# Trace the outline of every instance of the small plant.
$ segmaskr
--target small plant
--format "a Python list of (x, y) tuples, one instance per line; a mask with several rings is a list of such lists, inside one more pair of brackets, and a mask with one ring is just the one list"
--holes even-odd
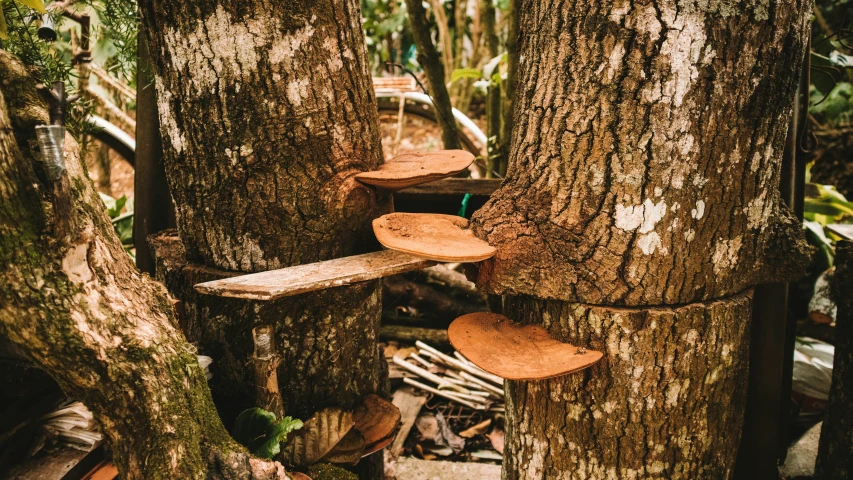
[(286, 442), (288, 434), (303, 427), (303, 421), (286, 416), (276, 422), (276, 414), (260, 408), (252, 408), (243, 411), (236, 419), (232, 434), (235, 440), (249, 449), (253, 455), (267, 459), (271, 459), (280, 453), (282, 443)]

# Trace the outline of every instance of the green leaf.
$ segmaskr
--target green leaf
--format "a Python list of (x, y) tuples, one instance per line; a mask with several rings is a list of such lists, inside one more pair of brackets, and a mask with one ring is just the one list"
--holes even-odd
[(239, 443), (243, 445), (253, 452), (262, 446), (267, 442), (267, 434), (275, 425), (275, 414), (259, 408), (251, 408), (240, 413), (235, 421), (232, 433), (233, 438)]
[(122, 210), (127, 202), (127, 196), (123, 196), (117, 199), (112, 207), (108, 207), (108, 213), (110, 217), (114, 219), (120, 216)]
[(836, 218), (844, 216), (853, 216), (853, 204), (838, 199), (832, 196), (823, 196), (819, 198), (809, 198), (805, 199), (805, 211), (810, 213), (824, 215)]
[(303, 427), (303, 421), (289, 417), (283, 417), (279, 422), (273, 425), (266, 435), (267, 441), (256, 450), (252, 452), (257, 456), (264, 458), (271, 459), (280, 453), (281, 443), (286, 442), (288, 434)]
[(460, 68), (458, 69), (454, 69), (451, 75), (451, 83), (465, 78), (478, 79), (482, 78), (482, 71), (472, 68)]
[(271, 459), (280, 452), (280, 443), (287, 440), (287, 435), (303, 427), (303, 421), (289, 417), (284, 417), (276, 423), (275, 414), (260, 408), (252, 408), (243, 411), (237, 418), (232, 433), (233, 438), (239, 443), (247, 447), (252, 454), (262, 458)]
[(42, 0), (18, 0), (18, 2), (28, 7), (33, 9), (42, 14), (47, 13)]

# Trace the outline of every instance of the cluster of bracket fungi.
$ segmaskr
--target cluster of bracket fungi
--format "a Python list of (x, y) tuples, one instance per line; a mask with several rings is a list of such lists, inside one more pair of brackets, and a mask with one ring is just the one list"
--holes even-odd
[[(496, 255), (496, 249), (474, 235), (464, 217), (437, 214), (391, 213), (373, 220), (373, 229), (377, 239), (387, 250), (264, 272), (239, 276), (199, 284), (194, 287), (199, 293), (255, 300), (272, 300), (293, 295), (371, 280), (428, 267), (438, 262), (477, 263)], [(544, 328), (534, 325), (520, 325), (501, 315), (485, 311), (460, 316), (448, 328), (448, 338), (455, 349), (476, 366), (501, 378), (513, 380), (537, 380), (555, 377), (578, 371), (593, 365), (603, 357), (601, 352), (588, 350), (553, 339)], [(475, 158), (471, 153), (461, 150), (446, 150), (436, 152), (404, 154), (384, 163), (378, 170), (356, 174), (355, 178), (365, 184), (388, 193), (453, 176), (466, 171)]]

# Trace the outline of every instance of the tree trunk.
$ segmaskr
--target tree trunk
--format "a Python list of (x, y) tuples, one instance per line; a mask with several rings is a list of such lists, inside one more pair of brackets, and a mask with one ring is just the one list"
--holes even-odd
[(786, 1), (766, 10), (758, 1), (744, 13), (724, 10), (678, 9), (670, 1), (658, 7), (634, 2), (605, 8), (597, 3), (560, 5), (527, 0), (520, 5), (521, 45), (518, 90), (510, 171), (505, 182), (476, 218), (480, 230), (492, 245), (500, 247), (496, 258), (481, 270), (480, 283), (496, 293), (523, 293), (545, 298), (618, 305), (679, 304), (731, 295), (757, 283), (794, 273), (784, 242), (802, 238), (798, 228), (780, 202), (778, 191), (780, 161), (802, 58), (810, 3)]
[(479, 268), (478, 284), (491, 294), (512, 295), (504, 303), (511, 319), (543, 324), (559, 336), (605, 352), (605, 361), (584, 374), (547, 382), (509, 383), (507, 413), (513, 459), (506, 461), (505, 478), (553, 478), (559, 470), (567, 478), (632, 478), (726, 478), (733, 465), (744, 407), (750, 286), (767, 281), (783, 281), (802, 271), (807, 249), (799, 227), (780, 201), (778, 191), (780, 160), (805, 47), (810, 3), (789, 0), (771, 5), (751, 1), (735, 9), (719, 4), (560, 2), (522, 0), (519, 5), (520, 48), (513, 135), (507, 179), (473, 220), (475, 231), (499, 251)]
[(836, 270), (833, 280), (833, 296), (839, 303), (836, 325), (836, 338), (831, 387), (822, 428), (815, 471), (815, 480), (844, 480), (853, 478), (853, 439), (850, 434), (853, 430), (853, 302), (850, 297), (850, 292), (853, 287), (853, 242), (841, 241), (836, 246), (837, 255)]
[(196, 283), (241, 272), (255, 272), (320, 261), (366, 251), (373, 247), (371, 220), (389, 209), (389, 202), (353, 178), (357, 173), (376, 169), (382, 162), (377, 109), (368, 67), (359, 3), (355, 0), (326, 0), (315, 2), (218, 1), (180, 2), (149, 0), (139, 2), (156, 80), (166, 171), (177, 214), (180, 241), (157, 251), (158, 276), (166, 282), (171, 292), (183, 302), (189, 338), (214, 359), (214, 395), (227, 423), (237, 411), (252, 406), (251, 329), (264, 324), (274, 329), (281, 362), (277, 371), (286, 414), (304, 418), (326, 405), (353, 409), (366, 394), (380, 392), (380, 363), (375, 340), (380, 314), (380, 282), (372, 282), (269, 302), (254, 302), (197, 295), (191, 287)]
[[(48, 122), (47, 111), (23, 65), (0, 49), (0, 239), (0, 335), (14, 343), (27, 358), (49, 373), (66, 393), (84, 402), (97, 418), (123, 479), (193, 478), (287, 478), (281, 465), (252, 458), (231, 439), (217, 416), (203, 372), (192, 347), (177, 330), (169, 296), (163, 286), (139, 273), (117, 239), (103, 205), (81, 164), (76, 143), (66, 134), (64, 155), (66, 168), (62, 181), (71, 186), (67, 191), (73, 209), (65, 223), (72, 228), (59, 237), (54, 235), (56, 203), (37, 156), (34, 126)], [(8, 116), (5, 99), (9, 99)]]
[(503, 471), (506, 479), (544, 479), (567, 478), (612, 479), (647, 478), (686, 479), (727, 479), (736, 459), (748, 374), (749, 321), (752, 296), (750, 292), (725, 299), (671, 308), (661, 307), (653, 309), (619, 308), (554, 301), (543, 301), (529, 297), (507, 297), (503, 314), (519, 322), (544, 324), (556, 339), (604, 352), (605, 359), (584, 372), (544, 381), (507, 382), (507, 445)]

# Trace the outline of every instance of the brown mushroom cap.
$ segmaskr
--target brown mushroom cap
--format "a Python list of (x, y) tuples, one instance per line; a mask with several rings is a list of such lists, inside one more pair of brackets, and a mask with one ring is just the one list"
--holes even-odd
[(354, 177), (363, 183), (387, 190), (394, 191), (452, 176), (465, 171), (475, 158), (472, 153), (462, 150), (442, 150), (444, 151), (402, 154), (381, 165), (378, 170), (360, 173)]
[(373, 220), (373, 230), (379, 242), (387, 248), (411, 254), (431, 260), (446, 262), (478, 262), (494, 256), (496, 249), (477, 237), (467, 228), (469, 220), (457, 216), (436, 214), (392, 213)]
[(453, 347), (470, 361), (485, 371), (506, 379), (515, 380), (533, 380), (550, 378), (581, 370), (598, 362), (604, 356), (601, 352), (590, 350), (581, 350), (576, 346), (560, 342), (552, 338), (544, 328), (533, 325), (520, 325), (501, 315), (487, 312), (480, 312), (460, 316), (448, 328), (448, 337)]
[(365, 442), (362, 454), (364, 456), (379, 450), (388, 445), (393, 439), (401, 418), (400, 410), (393, 404), (375, 395), (371, 394), (364, 398), (364, 402), (354, 411), (353, 418), (355, 422), (354, 428), (360, 432), (364, 438)]

